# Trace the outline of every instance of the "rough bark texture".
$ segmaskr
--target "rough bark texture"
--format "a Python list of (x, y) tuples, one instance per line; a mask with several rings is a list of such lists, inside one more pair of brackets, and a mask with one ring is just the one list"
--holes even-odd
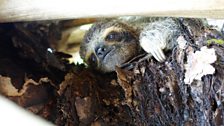
[[(203, 38), (204, 33), (211, 34), (212, 37), (217, 38), (209, 32), (202, 30), (200, 35), (195, 33), (187, 24), (189, 20), (182, 21), (183, 27), (183, 37), (189, 42), (184, 50), (178, 47), (166, 53), (167, 59), (165, 63), (159, 63), (153, 59), (147, 60), (135, 60), (131, 63), (127, 64), (125, 68), (117, 68), (116, 72), (109, 74), (102, 74), (84, 67), (83, 65), (78, 65), (68, 64), (64, 59), (65, 55), (60, 55), (48, 52), (47, 48), (54, 47), (54, 41), (60, 34), (60, 24), (41, 22), (6, 24), (0, 24), (0, 89), (1, 93), (25, 108), (60, 126), (93, 125), (91, 126), (108, 125), (198, 125), (224, 125), (223, 119), (224, 113), (223, 102), (224, 82), (223, 78), (224, 72), (224, 46), (219, 44), (206, 44), (207, 38)], [(184, 84), (185, 73), (184, 64), (186, 64), (186, 59), (190, 52), (199, 50), (204, 45), (215, 49), (217, 60), (213, 65), (216, 70), (214, 75), (204, 75), (201, 81), (195, 81), (191, 84)], [(196, 40), (200, 43), (195, 44)], [(193, 31), (189, 32), (189, 29)]]

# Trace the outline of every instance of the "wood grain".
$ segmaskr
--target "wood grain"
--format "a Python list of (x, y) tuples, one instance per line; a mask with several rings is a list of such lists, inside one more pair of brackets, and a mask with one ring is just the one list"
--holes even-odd
[(224, 0), (133, 0), (125, 1), (127, 0), (119, 1), (89, 0), (0, 0), (0, 22), (30, 21), (39, 20), (65, 19), (83, 18), (96, 17), (110, 17), (128, 15), (133, 15), (156, 16), (162, 16), (185, 17), (196, 17), (219, 18), (224, 18)]

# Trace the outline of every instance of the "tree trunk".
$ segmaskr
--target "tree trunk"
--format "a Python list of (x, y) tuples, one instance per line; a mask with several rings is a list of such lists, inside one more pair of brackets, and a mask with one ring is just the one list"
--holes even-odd
[[(166, 52), (167, 59), (164, 63), (160, 63), (153, 59), (146, 60), (138, 59), (125, 65), (126, 67), (116, 69), (116, 72), (108, 74), (103, 74), (80, 65), (70, 64), (64, 60), (67, 55), (59, 55), (46, 50), (56, 43), (52, 43), (60, 34), (60, 23), (44, 22), (33, 22), (27, 23), (0, 24), (0, 92), (4, 95), (26, 109), (60, 126), (90, 125), (94, 126), (105, 125), (199, 125), (224, 125), (222, 117), (224, 116), (223, 99), (223, 94), (224, 54), (224, 45), (215, 43), (217, 39), (208, 44), (208, 38), (203, 38), (203, 35), (214, 33), (204, 29), (199, 36), (195, 37), (194, 31), (189, 33), (187, 26), (183, 28), (183, 36), (187, 43), (182, 49), (179, 45), (171, 51)], [(215, 68), (215, 73), (203, 75), (201, 80), (192, 79), (190, 83), (186, 83), (186, 64), (189, 64), (189, 55), (196, 53), (196, 51), (202, 51), (203, 45), (215, 50), (216, 62), (208, 64)], [(192, 65), (192, 72), (194, 70)]]

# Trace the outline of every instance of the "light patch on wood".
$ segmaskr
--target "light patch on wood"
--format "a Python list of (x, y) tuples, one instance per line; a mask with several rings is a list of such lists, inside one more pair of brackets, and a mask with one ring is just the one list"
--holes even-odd
[(40, 82), (36, 82), (35, 81), (31, 79), (27, 79), (25, 83), (24, 82), (23, 86), (21, 90), (16, 89), (13, 84), (12, 85), (11, 78), (9, 77), (5, 77), (0, 75), (0, 93), (6, 96), (22, 96), (27, 90), (29, 86), (29, 85), (33, 84), (31, 85), (38, 85), (42, 84), (41, 82), (49, 82), (49, 79), (47, 78), (42, 78), (38, 81)]
[(204, 75), (213, 74), (215, 73), (215, 69), (211, 64), (215, 62), (217, 59), (217, 55), (216, 57), (215, 50), (212, 48), (210, 48), (210, 49), (205, 46), (204, 46), (199, 50), (201, 51), (196, 51), (195, 53), (191, 52), (189, 54), (187, 57), (187, 64), (185, 64), (185, 69), (186, 69), (184, 82), (187, 84), (191, 84), (193, 81), (194, 80), (201, 80), (201, 79)]

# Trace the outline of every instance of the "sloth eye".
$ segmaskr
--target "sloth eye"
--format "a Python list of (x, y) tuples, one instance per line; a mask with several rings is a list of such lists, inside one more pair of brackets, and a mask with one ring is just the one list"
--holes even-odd
[(91, 54), (88, 60), (88, 62), (90, 66), (95, 67), (97, 66), (97, 59), (95, 55), (93, 54)]
[(112, 31), (114, 32), (110, 32), (106, 37), (106, 41), (121, 41), (123, 37), (121, 33), (116, 32)]

